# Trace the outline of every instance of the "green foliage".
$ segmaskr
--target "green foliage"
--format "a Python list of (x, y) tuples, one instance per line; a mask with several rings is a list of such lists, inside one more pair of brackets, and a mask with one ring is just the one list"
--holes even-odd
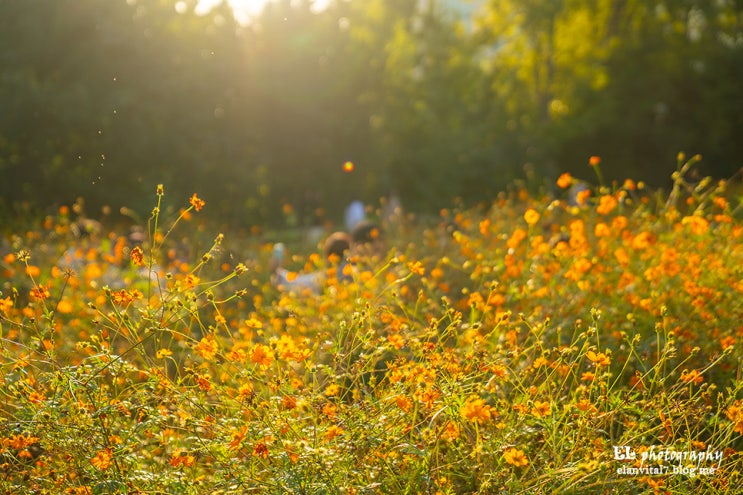
[[(500, 0), (473, 2), (465, 19), (451, 7), (458, 2), (399, 0), (339, 1), (316, 13), (309, 2), (273, 2), (250, 25), (240, 26), (225, 3), (206, 15), (196, 15), (197, 1), (52, 0), (0, 1), (0, 170), (4, 175), (0, 190), (6, 209), (28, 200), (43, 208), (85, 197), (92, 211), (103, 205), (133, 207), (141, 215), (147, 214), (147, 184), (163, 182), (185, 195), (198, 189), (230, 225), (281, 224), (283, 205), (290, 204), (303, 224), (335, 219), (352, 198), (372, 203), (395, 190), (413, 211), (435, 211), (458, 196), (470, 202), (488, 198), (528, 170), (553, 179), (559, 169), (586, 176), (584, 152), (603, 157), (608, 179), (628, 174), (661, 185), (672, 172), (665, 166), (682, 146), (705, 155), (706, 173), (728, 177), (740, 168), (743, 152), (737, 133), (743, 123), (741, 13), (740, 2), (688, 2)], [(355, 173), (343, 173), (340, 166), (349, 159), (356, 164)]]

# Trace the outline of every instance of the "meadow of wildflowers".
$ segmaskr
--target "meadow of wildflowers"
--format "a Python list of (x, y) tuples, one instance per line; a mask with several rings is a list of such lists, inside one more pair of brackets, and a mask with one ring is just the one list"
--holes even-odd
[[(2, 249), (0, 317), (0, 489), (4, 493), (72, 494), (411, 493), (736, 493), (741, 483), (743, 291), (742, 204), (723, 181), (688, 181), (687, 172), (697, 159), (680, 157), (672, 192), (654, 192), (632, 181), (592, 187), (568, 200), (575, 179), (564, 173), (556, 183), (556, 197), (534, 197), (517, 187), (481, 207), (444, 209), (435, 221), (406, 217), (385, 226), (386, 253), (373, 258), (355, 256), (346, 273), (351, 280), (338, 280), (330, 267), (323, 292), (280, 292), (270, 284), (269, 263), (274, 239), (209, 232), (209, 224), (196, 226), (200, 210), (210, 206), (196, 194), (182, 201), (184, 209), (166, 221), (164, 189), (158, 186), (155, 207), (142, 239), (133, 242), (112, 231), (82, 242), (73, 235), (74, 213), (67, 208), (9, 236)], [(296, 272), (325, 269), (320, 257), (311, 249), (288, 260)], [(84, 262), (71, 270), (58, 262), (71, 245)], [(190, 260), (177, 255), (176, 239), (188, 233)]]

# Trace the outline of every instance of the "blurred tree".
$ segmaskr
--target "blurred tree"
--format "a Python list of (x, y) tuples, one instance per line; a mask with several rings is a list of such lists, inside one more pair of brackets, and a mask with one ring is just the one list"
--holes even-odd
[(24, 198), (55, 202), (71, 202), (77, 196), (85, 196), (91, 205), (112, 204), (140, 205), (152, 201), (152, 188), (160, 181), (187, 190), (201, 183), (211, 164), (221, 162), (223, 145), (216, 127), (220, 109), (229, 108), (230, 64), (238, 58), (231, 11), (223, 8), (205, 17), (176, 12), (172, 2), (163, 1), (142, 3), (101, 0), (0, 1), (3, 77), (0, 83), (0, 96), (4, 109), (0, 118), (0, 164), (13, 180), (3, 182), (3, 198)]
[(511, 156), (512, 161), (534, 161), (539, 170), (551, 176), (564, 169), (585, 175), (587, 155), (602, 155), (610, 177), (640, 177), (658, 184), (669, 178), (677, 151), (684, 149), (703, 153), (716, 162), (710, 171), (723, 175), (733, 173), (743, 158), (735, 133), (740, 129), (743, 92), (737, 82), (743, 65), (741, 35), (741, 2), (700, 2), (681, 0), (673, 2), (644, 2), (631, 0), (565, 1), (530, 0), (526, 1), (490, 0), (476, 20), (476, 35), (497, 98), (506, 104), (509, 127), (518, 144)]
[[(412, 210), (435, 210), (460, 195), (473, 201), (489, 197), (519, 175), (523, 166), (552, 178), (562, 170), (588, 176), (587, 156), (601, 154), (608, 178), (632, 177), (660, 183), (668, 178), (678, 150), (705, 154), (711, 174), (730, 176), (743, 162), (743, 144), (738, 135), (743, 127), (743, 5), (740, 1), (538, 0), (489, 0), (468, 24), (447, 7), (454, 0), (337, 0), (318, 14), (309, 0), (272, 2), (252, 24), (239, 26), (225, 2), (206, 15), (196, 15), (197, 0), (0, 0), (0, 170), (7, 179), (0, 182), (0, 202), (31, 201), (43, 206), (85, 197), (91, 209), (103, 204), (134, 207), (147, 216), (156, 184), (165, 183), (167, 194), (184, 199), (195, 191), (205, 198), (221, 221), (237, 224), (320, 221), (322, 206), (332, 220), (340, 220), (344, 206), (357, 197), (369, 203), (395, 190)], [(353, 172), (343, 172), (342, 163), (355, 162)]]

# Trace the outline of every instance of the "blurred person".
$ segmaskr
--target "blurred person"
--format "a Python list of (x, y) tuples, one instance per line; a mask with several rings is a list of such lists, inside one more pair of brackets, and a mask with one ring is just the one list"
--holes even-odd
[(351, 236), (352, 255), (359, 256), (367, 256), (373, 258), (379, 258), (384, 254), (385, 244), (383, 238), (381, 226), (377, 223), (369, 220), (363, 220), (356, 225), (351, 231), (350, 238)]
[(366, 219), (366, 213), (364, 204), (359, 200), (353, 200), (345, 210), (344, 219), (346, 230), (350, 232), (360, 223)]
[[(281, 243), (275, 244), (270, 266), (272, 282), (279, 290), (294, 291), (308, 290), (314, 293), (320, 293), (327, 278), (328, 270), (324, 269), (306, 273), (299, 273), (292, 272), (281, 266), (285, 258), (285, 246)], [(323, 254), (328, 267), (335, 267), (336, 277), (340, 280), (345, 279), (344, 269), (348, 262), (347, 258), (351, 249), (351, 238), (346, 232), (335, 232), (328, 237), (324, 243)]]

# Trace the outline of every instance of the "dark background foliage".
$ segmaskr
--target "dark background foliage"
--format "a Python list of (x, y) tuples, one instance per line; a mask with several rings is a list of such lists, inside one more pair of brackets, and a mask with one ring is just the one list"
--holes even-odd
[[(561, 171), (589, 178), (588, 155), (600, 155), (607, 179), (636, 178), (661, 187), (671, 175), (678, 151), (703, 154), (705, 172), (722, 177), (733, 176), (743, 163), (743, 1), (489, 0), (466, 12), (451, 8), (461, 2), (402, 0), (336, 1), (320, 13), (312, 12), (309, 2), (275, 1), (249, 25), (237, 24), (227, 4), (197, 16), (195, 0), (0, 0), (0, 192), (5, 210), (24, 204), (43, 209), (85, 198), (90, 213), (103, 206), (126, 206), (147, 215), (158, 183), (165, 184), (166, 194), (186, 198), (196, 191), (225, 222), (242, 226), (275, 224), (283, 219), (290, 203), (300, 223), (316, 222), (318, 215), (338, 221), (344, 206), (355, 197), (371, 203), (394, 191), (411, 211), (434, 211), (460, 196), (469, 202), (490, 198), (529, 168), (547, 188)], [(343, 173), (342, 164), (349, 159), (356, 164), (353, 173)]]

